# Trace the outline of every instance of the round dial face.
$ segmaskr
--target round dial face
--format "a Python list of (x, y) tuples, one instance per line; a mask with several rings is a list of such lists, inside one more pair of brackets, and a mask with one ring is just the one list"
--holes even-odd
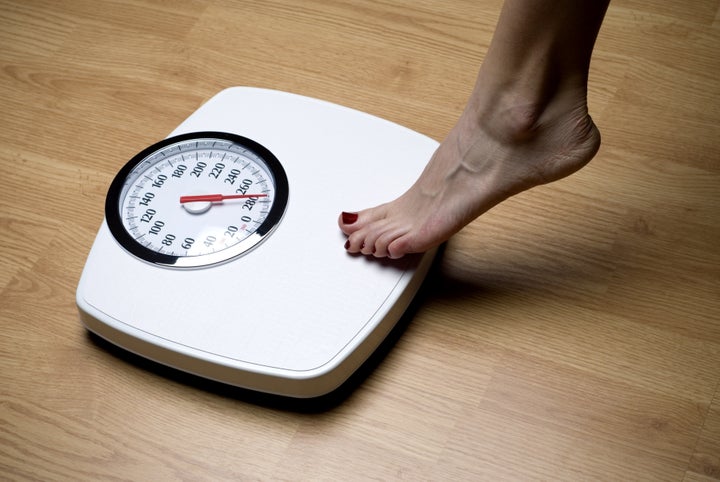
[(105, 214), (110, 231), (123, 248), (139, 258), (154, 264), (171, 267), (192, 268), (218, 264), (246, 253), (268, 237), (282, 219), (288, 200), (288, 181), (282, 165), (270, 151), (256, 142), (238, 135), (219, 132), (197, 132), (168, 138), (143, 150), (121, 169), (110, 186), (106, 200)]

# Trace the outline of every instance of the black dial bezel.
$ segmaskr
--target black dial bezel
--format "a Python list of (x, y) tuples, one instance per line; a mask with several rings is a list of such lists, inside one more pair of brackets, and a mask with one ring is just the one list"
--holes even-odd
[[(108, 227), (115, 240), (128, 252), (142, 260), (158, 266), (177, 268), (200, 268), (220, 264), (241, 256), (252, 250), (268, 237), (279, 224), (285, 212), (289, 197), (289, 186), (286, 172), (277, 157), (268, 149), (254, 140), (232, 133), (216, 131), (199, 131), (169, 137), (146, 148), (137, 154), (117, 173), (108, 190), (105, 205), (105, 216)], [(200, 141), (216, 139), (235, 143), (252, 152), (264, 162), (273, 178), (275, 193), (272, 206), (266, 218), (253, 234), (241, 242), (229, 248), (213, 253), (194, 256), (176, 256), (157, 252), (138, 243), (126, 229), (122, 221), (122, 194), (128, 178), (135, 168), (147, 159), (170, 145), (196, 140)]]

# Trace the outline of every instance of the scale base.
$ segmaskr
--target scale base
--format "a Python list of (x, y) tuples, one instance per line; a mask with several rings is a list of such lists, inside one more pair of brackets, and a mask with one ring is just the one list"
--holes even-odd
[(203, 131), (231, 132), (255, 140), (273, 152), (287, 172), (290, 193), (286, 215), (272, 236), (248, 254), (221, 265), (191, 270), (169, 269), (145, 263), (123, 250), (103, 223), (90, 252), (76, 294), (82, 323), (92, 332), (111, 343), (147, 359), (205, 378), (259, 392), (299, 398), (321, 397), (339, 388), (372, 355), (403, 315), (430, 268), (436, 250), (395, 260), (381, 260), (347, 254), (343, 247), (345, 240), (336, 223), (339, 211), (359, 209), (385, 202), (399, 195), (414, 182), (437, 147), (437, 141), (377, 117), (323, 101), (287, 93), (247, 87), (234, 87), (218, 93), (169, 135)]

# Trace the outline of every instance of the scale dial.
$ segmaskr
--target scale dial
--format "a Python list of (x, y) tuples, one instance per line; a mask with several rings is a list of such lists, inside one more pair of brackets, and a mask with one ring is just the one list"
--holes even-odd
[(113, 236), (126, 251), (147, 262), (165, 267), (194, 268), (218, 264), (247, 253), (270, 235), (282, 219), (288, 200), (288, 180), (282, 165), (270, 151), (255, 141), (238, 135), (220, 132), (197, 132), (167, 138), (147, 148), (132, 158), (119, 172), (110, 186), (106, 200), (105, 213), (108, 226)]

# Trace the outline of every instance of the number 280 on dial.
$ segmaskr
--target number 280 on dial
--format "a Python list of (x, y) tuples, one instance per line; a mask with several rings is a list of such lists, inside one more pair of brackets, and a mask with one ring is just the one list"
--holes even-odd
[(276, 157), (262, 145), (248, 138), (224, 132), (197, 132), (167, 138), (147, 148), (135, 156), (121, 169), (111, 184), (106, 198), (105, 215), (110, 232), (123, 248), (140, 259), (161, 266), (183, 268), (197, 268), (222, 263), (248, 252), (269, 236), (281, 221), (288, 202), (288, 182), (284, 169)]

